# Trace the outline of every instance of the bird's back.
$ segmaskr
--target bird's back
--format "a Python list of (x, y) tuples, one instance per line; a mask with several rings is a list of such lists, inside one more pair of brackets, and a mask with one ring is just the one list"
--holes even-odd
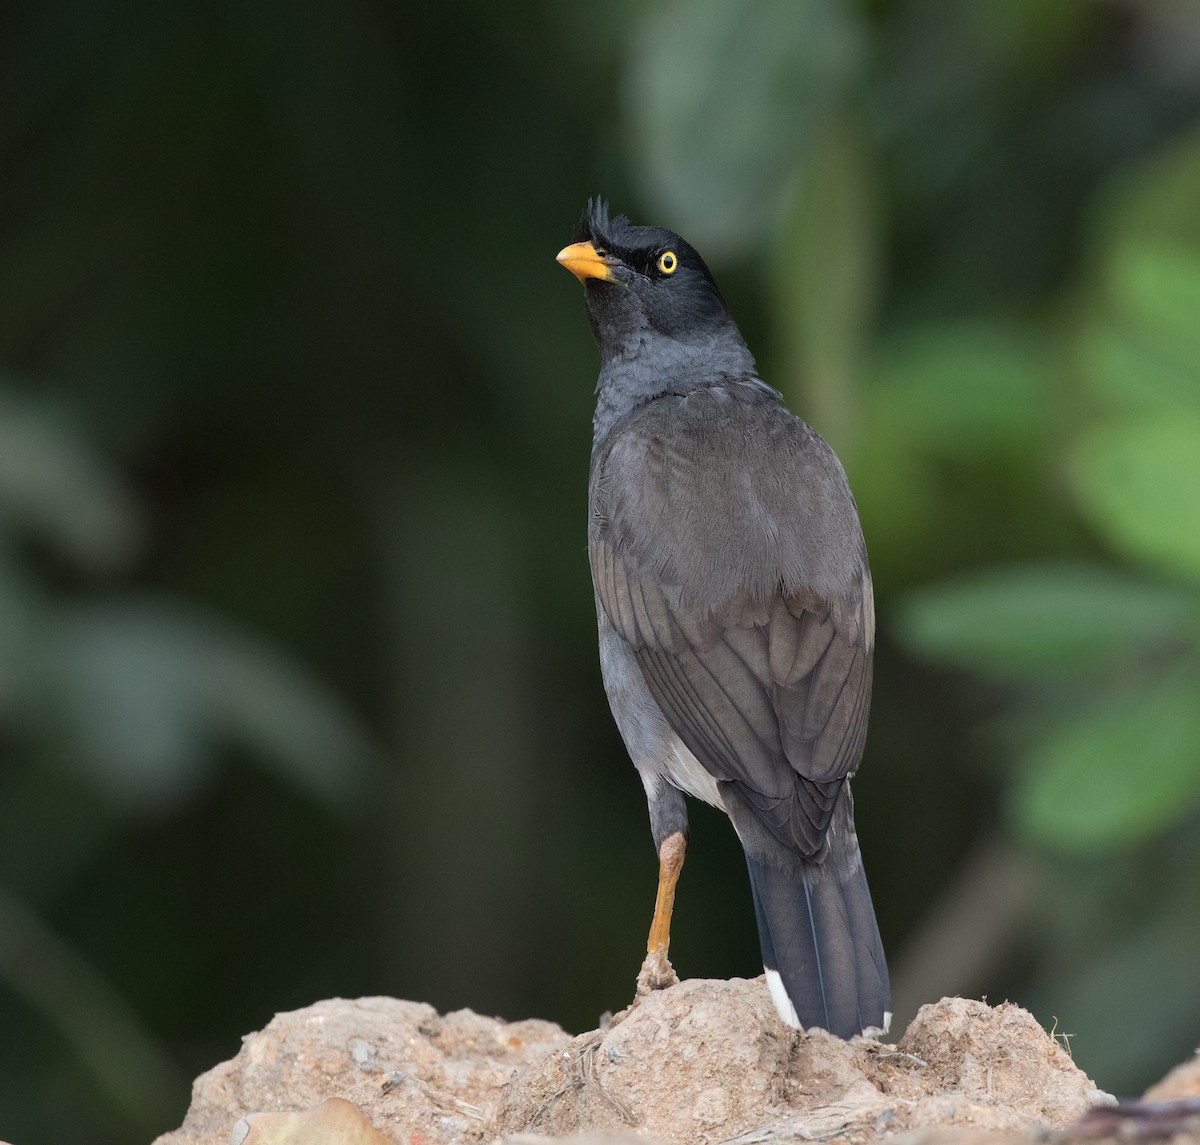
[(630, 570), (679, 589), (685, 606), (698, 610), (719, 608), (735, 596), (766, 602), (777, 594), (811, 593), (830, 599), (857, 594), (866, 566), (866, 554), (855, 506), (841, 465), (827, 443), (784, 406), (776, 392), (755, 379), (733, 380), (684, 393), (669, 393), (635, 408), (617, 422), (593, 450), (590, 493), (590, 540), (606, 539)]

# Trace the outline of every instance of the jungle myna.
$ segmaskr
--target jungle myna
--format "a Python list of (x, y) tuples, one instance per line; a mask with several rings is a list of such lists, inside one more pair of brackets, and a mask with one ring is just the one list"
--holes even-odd
[(854, 827), (850, 778), (861, 761), (870, 702), (874, 621), (871, 577), (856, 507), (837, 456), (757, 375), (755, 363), (705, 263), (686, 241), (664, 228), (633, 226), (598, 200), (588, 203), (572, 243), (556, 256), (585, 286), (586, 309), (600, 357), (589, 486), (589, 553), (597, 607), (602, 674), (613, 716), (646, 791), (660, 871), (657, 903), (639, 984), (653, 988), (675, 981), (667, 956), (671, 910), (688, 834), (685, 793), (720, 808), (729, 816), (746, 853), (769, 992), (786, 1023), (844, 1037), (887, 1030), (891, 1006), (887, 969)]

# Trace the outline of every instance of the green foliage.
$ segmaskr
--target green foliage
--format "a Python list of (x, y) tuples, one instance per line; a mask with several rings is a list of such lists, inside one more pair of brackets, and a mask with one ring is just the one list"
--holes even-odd
[[(161, 808), (194, 793), (219, 742), (238, 743), (320, 797), (340, 800), (371, 759), (368, 736), (330, 691), (287, 657), (217, 617), (177, 602), (144, 594), (123, 597), (101, 592), (84, 601), (70, 600), (40, 587), (15, 557), (11, 536), (0, 564), (0, 617), (7, 618), (0, 654), (0, 680), (7, 680), (11, 723), (72, 761), (84, 779), (119, 799)], [(85, 572), (130, 563), (142, 514), (116, 474), (47, 408), (15, 401), (0, 407), (0, 501), (8, 531), (40, 533)]]
[[(1200, 591), (1195, 585), (1200, 569), (1200, 339), (1200, 247), (1163, 245), (1177, 218), (1161, 207), (1191, 178), (1191, 193), (1200, 197), (1200, 170), (1186, 161), (1157, 164), (1170, 194), (1149, 177), (1106, 218), (1098, 258), (1105, 269), (1103, 292), (1084, 292), (1074, 343), (1067, 335), (1062, 356), (1076, 355), (1083, 389), (1097, 400), (1081, 423), (1067, 425), (1061, 463), (1084, 522), (1115, 552), (1136, 561), (1143, 571), (1126, 572), (1094, 564), (1039, 564), (981, 572), (911, 596), (897, 632), (921, 655), (1020, 684), (1050, 677), (1071, 683), (1050, 714), (1042, 711), (1025, 738), (1009, 801), (1015, 827), (1038, 845), (1065, 851), (1117, 851), (1171, 829), (1200, 810), (1200, 676)], [(996, 385), (996, 369), (964, 362), (957, 388), (926, 365), (912, 390), (951, 396), (964, 389), (977, 393), (970, 402), (948, 401), (935, 416), (932, 402), (908, 404), (913, 418), (941, 429), (922, 451), (926, 456), (950, 439), (986, 458), (989, 439), (971, 428), (1003, 426), (1003, 417), (979, 417), (982, 408), (1007, 409), (1015, 424), (1028, 416), (1026, 443), (1032, 447), (1048, 428), (1053, 391), (1064, 383), (1048, 371), (1024, 375), (1030, 391)], [(1048, 697), (1029, 691), (1013, 710), (1040, 711)], [(1011, 426), (996, 439), (1018, 443)]]
[(1109, 288), (1114, 307), (1132, 331), (1146, 342), (1159, 346), (1169, 356), (1194, 365), (1200, 352), (1200, 332), (1197, 328), (1196, 316), (1200, 311), (1200, 250), (1182, 250), (1173, 245), (1147, 242), (1127, 245), (1115, 250), (1109, 261)]
[[(146, 512), (103, 454), (45, 401), (1, 395), (0, 399), (0, 708), (12, 753), (8, 762), (8, 857), (0, 892), (0, 983), (57, 1032), (105, 1103), (126, 1124), (146, 1136), (173, 1116), (173, 1095), (187, 1083), (156, 1038), (116, 989), (4, 885), (11, 878), (21, 890), (45, 890), (45, 871), (21, 886), (32, 867), (62, 867), (62, 855), (53, 853), (67, 806), (42, 808), (47, 823), (20, 814), (21, 772), (68, 773), (70, 785), (85, 789), (88, 826), (71, 830), (84, 856), (108, 834), (96, 822), (135, 824), (191, 804), (215, 781), (218, 761), (234, 746), (332, 807), (343, 808), (378, 753), (359, 721), (331, 689), (289, 655), (214, 614), (155, 593), (111, 590), (101, 579), (128, 568), (144, 541)], [(27, 536), (45, 543), (81, 585), (66, 593), (22, 549)]]
[(864, 391), (862, 431), (851, 452), (856, 491), (866, 532), (872, 539), (872, 559), (878, 581), (895, 584), (920, 580), (953, 565), (1003, 548), (1004, 538), (1026, 538), (1027, 506), (1038, 499), (1055, 427), (1055, 398), (1051, 387), (1052, 359), (1045, 337), (1020, 324), (995, 320), (963, 320), (935, 324), (915, 323), (882, 342), (869, 369), (870, 385)]
[(30, 677), (38, 692), (29, 702), (46, 707), (45, 718), (58, 722), (59, 749), (80, 766), (85, 778), (118, 800), (161, 810), (194, 795), (196, 786), (209, 781), (222, 743), (237, 743), (288, 781), (320, 798), (343, 804), (372, 759), (372, 747), (355, 718), (320, 684), (290, 658), (212, 617), (174, 602), (151, 599), (120, 599), (57, 609), (40, 634)]
[(885, 348), (878, 361), (874, 412), (881, 425), (877, 432), (894, 434), (922, 456), (967, 463), (1009, 458), (1039, 449), (1050, 430), (1052, 395), (1048, 383), (1050, 364), (1037, 336), (1015, 324), (971, 322), (933, 328), (914, 327)]
[(849, 445), (854, 439), (860, 415), (862, 382), (882, 273), (882, 237), (876, 181), (876, 159), (861, 124), (849, 115), (831, 118), (802, 176), (798, 193), (772, 240), (770, 291), (773, 307), (776, 383), (832, 442)]
[(1071, 475), (1082, 507), (1105, 537), (1127, 554), (1142, 558), (1166, 571), (1200, 578), (1200, 530), (1188, 525), (1200, 521), (1200, 416), (1177, 415), (1173, 418), (1155, 417), (1109, 422), (1093, 427), (1077, 441), (1071, 460)]
[[(1085, 267), (1068, 287), (1068, 320), (1044, 323), (1041, 369), (1012, 369), (1006, 384), (994, 364), (963, 362), (955, 382), (935, 365), (918, 365), (908, 393), (934, 395), (930, 401), (898, 401), (925, 431), (904, 428), (920, 464), (951, 454), (968, 471), (993, 470), (997, 448), (1026, 446), (1041, 475), (1022, 504), (1025, 535), (1036, 536), (1039, 520), (1064, 522), (1044, 559), (1007, 564), (1013, 546), (995, 537), (976, 554), (975, 569), (913, 591), (896, 614), (895, 635), (917, 656), (990, 681), (1003, 697), (990, 740), (1003, 748), (1003, 801), (1010, 830), (1063, 884), (1062, 870), (1083, 871), (1096, 888), (1064, 923), (1049, 905), (1041, 977), (1031, 992), (1060, 1014), (1079, 1001), (1078, 972), (1094, 985), (1120, 979), (1134, 1001), (1100, 1021), (1083, 1011), (1093, 1037), (1104, 1031), (1095, 1059), (1110, 1066), (1123, 1058), (1115, 1044), (1147, 1046), (1136, 1031), (1150, 1019), (1164, 1038), (1177, 1024), (1160, 1006), (1165, 983), (1159, 968), (1184, 925), (1178, 896), (1138, 894), (1122, 905), (1119, 888), (1140, 856), (1166, 851), (1164, 882), (1186, 881), (1199, 858), (1195, 828), (1200, 812), (1200, 324), (1200, 252), (1193, 204), (1200, 200), (1196, 139), (1186, 138), (1104, 192), (1093, 232), (1094, 275)], [(1099, 936), (1087, 955), (1063, 956), (1083, 932)], [(904, 493), (910, 504), (926, 504), (930, 490), (910, 480)], [(1158, 945), (1125, 941), (1131, 928), (1156, 933)], [(1195, 1005), (1188, 990), (1179, 1004)]]
[(896, 631), (910, 647), (928, 657), (1005, 680), (1036, 679), (1104, 680), (1119, 664), (1137, 661), (1192, 635), (1200, 638), (1200, 601), (1189, 591), (1151, 582), (1100, 564), (1050, 562), (1042, 564), (982, 570), (909, 595), (895, 619)]
[(98, 456), (94, 446), (47, 403), (33, 401), (6, 385), (0, 391), (0, 522), (30, 531), (58, 549), (66, 559), (92, 571), (101, 572), (127, 564), (139, 542), (144, 525), (131, 493), (118, 475)]
[(1200, 655), (1200, 595), (1187, 589), (1152, 582), (1099, 565), (1048, 564), (982, 571), (910, 596), (900, 616), (899, 634), (920, 654), (1016, 685), (1038, 683), (1050, 693), (1031, 693), (1026, 705), (1038, 712), (1034, 733), (1023, 745), (1010, 799), (1014, 826), (1037, 845), (1069, 852), (1113, 852), (1154, 836), (1192, 815), (1200, 795)]
[(830, 117), (860, 68), (865, 42), (853, 6), (833, 0), (767, 0), (747, 9), (715, 0), (673, 1), (655, 6), (636, 24), (629, 64), (626, 98), (634, 171), (644, 183), (646, 192), (677, 224), (676, 230), (703, 237), (706, 251), (718, 254), (740, 248), (779, 222), (798, 184), (816, 160)]
[(1162, 674), (1100, 692), (1042, 730), (1024, 760), (1020, 782), (1013, 790), (1013, 812), (1018, 828), (1041, 845), (1076, 852), (1111, 851), (1145, 841), (1193, 816), (1200, 791), (1200, 671), (1195, 663), (1186, 670)]
[(1080, 373), (1099, 402), (1117, 409), (1149, 413), (1200, 412), (1200, 369), (1195, 360), (1173, 355), (1169, 348), (1113, 324), (1109, 315), (1102, 315), (1080, 333), (1076, 347)]

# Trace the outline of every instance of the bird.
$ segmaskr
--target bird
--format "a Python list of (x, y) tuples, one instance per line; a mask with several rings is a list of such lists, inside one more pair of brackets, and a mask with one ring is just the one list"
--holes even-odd
[(878, 1038), (891, 1022), (891, 997), (885, 957), (855, 830), (850, 781), (862, 758), (870, 703), (875, 622), (870, 568), (855, 501), (836, 453), (758, 375), (754, 360), (704, 259), (685, 239), (663, 227), (635, 225), (596, 197), (588, 201), (572, 238), (556, 259), (584, 285), (586, 312), (600, 358), (588, 490), (588, 548), (597, 615), (601, 672), (613, 718), (644, 787), (659, 870), (655, 909), (638, 983), (639, 996), (678, 982), (667, 955), (676, 888), (688, 845), (687, 795), (727, 814), (745, 852), (767, 987), (782, 1021), (799, 1030)]

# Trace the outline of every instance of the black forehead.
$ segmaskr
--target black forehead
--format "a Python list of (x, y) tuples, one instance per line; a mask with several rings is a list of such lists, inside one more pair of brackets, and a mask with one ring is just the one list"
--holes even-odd
[(680, 236), (662, 227), (632, 225), (625, 215), (610, 217), (608, 206), (603, 199), (590, 200), (575, 230), (574, 242), (589, 241), (614, 253), (638, 253), (671, 249), (681, 256), (686, 252), (694, 254), (691, 247)]

